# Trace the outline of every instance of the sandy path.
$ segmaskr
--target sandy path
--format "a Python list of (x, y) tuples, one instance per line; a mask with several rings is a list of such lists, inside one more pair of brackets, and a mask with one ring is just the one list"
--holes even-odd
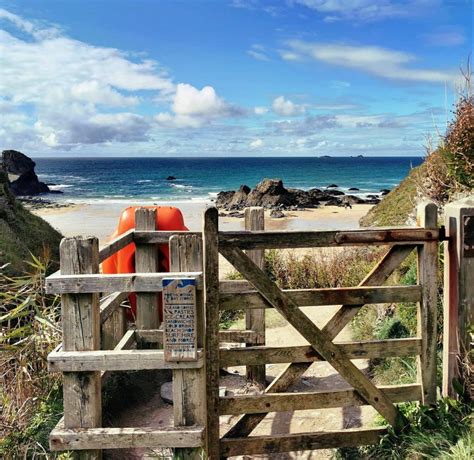
[[(373, 420), (374, 410), (369, 407), (353, 407), (347, 408), (297, 411), (291, 412), (269, 413), (254, 431), (252, 435), (262, 435), (334, 430), (359, 427), (368, 424)], [(172, 406), (163, 402), (159, 395), (159, 387), (157, 392), (146, 402), (129, 409), (113, 421), (113, 426), (141, 426), (156, 427), (172, 425)], [(351, 388), (326, 362), (318, 362), (313, 364), (300, 381), (288, 390), (292, 392), (307, 391), (324, 391)], [(276, 318), (277, 312), (269, 311), (273, 324), (282, 324), (267, 330), (267, 342), (268, 346), (302, 345), (307, 344), (304, 338), (282, 318)], [(229, 395), (241, 393), (246, 382), (243, 377), (244, 367), (230, 368), (227, 371), (239, 373), (234, 375), (226, 375), (221, 378), (221, 386), (225, 386)], [(306, 307), (302, 309), (319, 327), (323, 327), (334, 313), (337, 307)], [(331, 459), (332, 451), (318, 451), (281, 454), (270, 458)], [(114, 452), (112, 458), (146, 458), (147, 454), (144, 450)], [(221, 416), (221, 434), (223, 434), (238, 420), (238, 416)], [(283, 369), (285, 364), (267, 365), (267, 376), (273, 378)], [(351, 339), (350, 328), (346, 328), (337, 336), (337, 341), (346, 341)], [(367, 364), (366, 360), (353, 360), (360, 369), (366, 368)]]

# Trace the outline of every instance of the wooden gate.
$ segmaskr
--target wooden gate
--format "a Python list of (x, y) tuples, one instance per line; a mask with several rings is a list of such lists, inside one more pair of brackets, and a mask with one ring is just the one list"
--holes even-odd
[[(406, 423), (394, 403), (415, 400), (432, 403), (436, 400), (436, 334), (437, 258), (439, 234), (437, 227), (437, 207), (431, 203), (418, 207), (418, 227), (364, 229), (352, 231), (260, 232), (219, 232), (217, 211), (214, 207), (205, 212), (203, 238), (204, 267), (203, 271), (206, 320), (207, 422), (207, 447), (210, 458), (330, 448), (376, 443), (386, 429), (351, 429), (327, 433), (322, 426), (321, 432), (263, 436), (250, 436), (253, 430), (269, 412), (365, 405), (373, 406), (395, 430), (401, 430)], [(329, 289), (281, 290), (244, 251), (278, 248), (339, 247), (357, 245), (382, 245), (391, 247), (377, 265), (357, 287)], [(219, 348), (219, 311), (229, 309), (261, 310), (273, 307), (309, 342), (309, 346), (276, 348), (261, 346), (224, 350)], [(418, 302), (418, 333), (416, 338), (364, 342), (336, 343), (332, 341), (366, 303)], [(263, 365), (270, 363), (289, 363), (285, 370), (261, 394), (227, 397), (219, 397), (219, 369), (231, 365)], [(418, 384), (378, 387), (352, 363), (351, 359), (402, 356), (418, 356)], [(327, 361), (352, 386), (352, 390), (321, 392), (285, 393), (286, 389), (298, 380), (314, 361)], [(414, 286), (381, 286), (414, 249), (418, 253), (418, 284)], [(341, 305), (336, 313), (321, 330), (301, 311), (300, 306)], [(247, 281), (219, 281), (219, 252), (245, 277)], [(219, 432), (219, 415), (244, 414), (222, 438)]]
[[(437, 208), (432, 203), (419, 206), (417, 226), (343, 231), (267, 232), (263, 231), (219, 232), (216, 208), (205, 211), (203, 232), (167, 232), (154, 230), (155, 211), (145, 209), (137, 210), (137, 227), (121, 236), (99, 251), (97, 238), (65, 238), (61, 245), (61, 271), (47, 278), (46, 291), (61, 294), (64, 341), (48, 358), (51, 370), (64, 372), (64, 418), (52, 432), (50, 440), (52, 450), (79, 450), (82, 458), (100, 458), (102, 449), (142, 447), (173, 447), (177, 456), (187, 458), (212, 458), (344, 447), (376, 443), (387, 428), (326, 431), (322, 425), (319, 432), (262, 436), (251, 435), (268, 412), (275, 412), (368, 405), (373, 407), (398, 431), (406, 423), (394, 404), (405, 401), (421, 401), (429, 405), (436, 401), (436, 313), (438, 242), (444, 238), (437, 226)], [(381, 245), (390, 248), (358, 287), (281, 290), (262, 270), (263, 250), (273, 248), (343, 247)], [(101, 428), (101, 383), (111, 372), (138, 369), (172, 369), (175, 402), (173, 426), (157, 429), (143, 427)], [(168, 280), (192, 280), (196, 287), (196, 361), (169, 362), (163, 350), (146, 344), (162, 343), (166, 333), (157, 317), (156, 300)], [(416, 302), (418, 306), (418, 335), (414, 338), (337, 343), (334, 339), (366, 303)], [(415, 384), (378, 387), (352, 363), (352, 359), (397, 357), (418, 356), (418, 378)], [(258, 395), (219, 396), (220, 369), (230, 366), (247, 366), (247, 375), (265, 386), (265, 364), (287, 363), (284, 370)], [(316, 361), (327, 361), (351, 385), (351, 389), (321, 392), (288, 393), (287, 389), (301, 378), (305, 371)], [(273, 307), (308, 341), (307, 346), (269, 347), (264, 343), (264, 310)], [(136, 266), (139, 273), (111, 275), (99, 274), (99, 263), (132, 242), (136, 244)], [(383, 284), (412, 251), (416, 251), (418, 260), (418, 283), (413, 286), (388, 286)], [(245, 310), (248, 314), (247, 331), (219, 331), (220, 312), (224, 310)], [(339, 305), (332, 319), (320, 330), (306, 315), (300, 307)], [(134, 329), (127, 330), (121, 302), (131, 291), (137, 293), (137, 316)], [(223, 255), (247, 280), (219, 280), (219, 254)], [(156, 245), (170, 242), (171, 273), (158, 273)], [(220, 432), (219, 416), (229, 414), (242, 416), (225, 434)], [(246, 342), (246, 348), (220, 348), (219, 342)], [(454, 366), (450, 365), (446, 376), (453, 376)], [(462, 294), (472, 284), (462, 283)], [(463, 268), (464, 278), (473, 271)], [(114, 293), (101, 299), (99, 293)], [(465, 303), (464, 294), (455, 297)], [(247, 212), (259, 220), (258, 213)], [(263, 228), (252, 224), (245, 228)]]

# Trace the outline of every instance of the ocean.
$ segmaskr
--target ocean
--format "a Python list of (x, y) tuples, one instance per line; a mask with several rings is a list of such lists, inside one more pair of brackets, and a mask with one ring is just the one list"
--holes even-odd
[[(313, 157), (205, 158), (156, 158), (35, 158), (37, 174), (42, 181), (52, 185), (51, 189), (63, 191), (61, 195), (49, 195), (53, 200), (87, 203), (110, 201), (120, 202), (138, 201), (159, 203), (201, 201), (208, 201), (216, 196), (219, 191), (236, 189), (243, 183), (252, 188), (264, 178), (281, 178), (286, 187), (306, 189), (326, 187), (334, 183), (345, 193), (352, 187), (358, 188), (359, 192), (350, 192), (362, 197), (368, 194), (379, 193), (381, 189), (391, 189), (400, 183), (412, 167), (419, 165), (423, 159), (419, 157), (331, 157), (327, 158)], [(166, 181), (167, 176), (176, 176), (176, 181)]]

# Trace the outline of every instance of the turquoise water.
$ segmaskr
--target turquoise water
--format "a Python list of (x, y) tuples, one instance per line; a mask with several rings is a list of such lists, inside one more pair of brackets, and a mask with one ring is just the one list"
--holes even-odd
[[(55, 184), (52, 188), (63, 191), (63, 195), (49, 195), (55, 199), (79, 202), (116, 201), (120, 202), (134, 200), (159, 202), (204, 201), (214, 197), (220, 190), (233, 190), (244, 184), (253, 187), (265, 177), (282, 179), (285, 186), (305, 189), (326, 187), (331, 184), (336, 184), (344, 191), (353, 186), (361, 190), (356, 193), (362, 196), (396, 186), (407, 174), (412, 166), (418, 166), (423, 160), (419, 157), (382, 157), (352, 158), (333, 157), (329, 158), (287, 157), (270, 158), (89, 158), (85, 159), (45, 158), (34, 159), (37, 164), (36, 171), (42, 181)], [(172, 182), (165, 180), (170, 174), (178, 179)]]

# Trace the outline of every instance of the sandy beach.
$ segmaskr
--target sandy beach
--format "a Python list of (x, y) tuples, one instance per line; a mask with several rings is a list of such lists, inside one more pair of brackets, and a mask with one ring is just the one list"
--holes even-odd
[[(128, 206), (138, 206), (144, 203), (132, 203), (103, 202), (90, 204), (75, 204), (68, 207), (37, 209), (32, 211), (44, 219), (65, 236), (86, 235), (93, 235), (98, 237), (101, 245), (105, 244), (117, 225), (121, 212)], [(285, 211), (286, 218), (271, 218), (268, 210), (265, 214), (265, 224), (267, 230), (303, 230), (346, 229), (359, 228), (359, 219), (365, 215), (372, 205), (355, 205), (350, 209), (334, 206), (323, 206), (319, 208), (296, 211)], [(201, 230), (203, 212), (213, 202), (182, 202), (180, 203), (166, 203), (166, 205), (173, 205), (181, 209), (187, 226), (192, 232)], [(244, 219), (232, 217), (220, 217), (220, 229), (225, 230), (242, 230), (244, 225)]]

